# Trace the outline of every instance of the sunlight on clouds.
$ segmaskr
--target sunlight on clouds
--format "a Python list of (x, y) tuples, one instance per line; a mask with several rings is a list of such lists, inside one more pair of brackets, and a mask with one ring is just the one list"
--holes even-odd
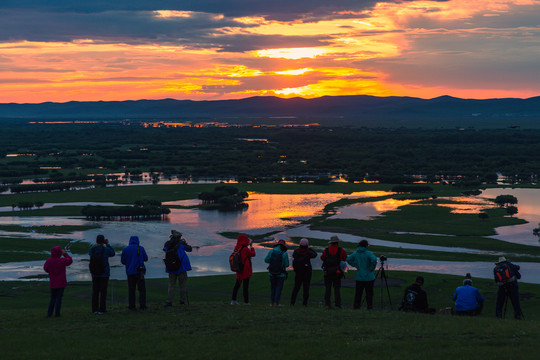
[(331, 79), (329, 80), (323, 80), (316, 83), (294, 88), (287, 88), (273, 91), (276, 94), (285, 97), (299, 96), (307, 98), (313, 98), (328, 95), (328, 96), (345, 95), (357, 95), (361, 94), (379, 96), (392, 96), (396, 94), (387, 89), (383, 88), (377, 80), (353, 79)]
[(279, 49), (275, 49), (261, 50), (255, 52), (258, 57), (281, 58), (290, 59), (313, 58), (324, 54), (328, 52), (328, 50), (323, 48), (283, 48)]
[(189, 18), (194, 13), (190, 11), (185, 11), (165, 10), (159, 10), (152, 12), (159, 18)]
[(281, 75), (301, 75), (311, 71), (313, 71), (313, 69), (309, 68), (302, 68), (304, 69), (289, 70), (281, 71), (277, 71), (274, 73)]

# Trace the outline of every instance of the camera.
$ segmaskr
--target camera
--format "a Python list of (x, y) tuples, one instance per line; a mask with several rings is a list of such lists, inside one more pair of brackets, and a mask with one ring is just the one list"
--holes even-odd
[(380, 259), (381, 262), (383, 262), (387, 260), (387, 257), (383, 255), (381, 255), (379, 259)]

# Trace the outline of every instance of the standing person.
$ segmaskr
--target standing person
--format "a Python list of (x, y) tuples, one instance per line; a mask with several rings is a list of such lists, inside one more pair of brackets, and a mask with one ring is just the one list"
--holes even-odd
[(407, 312), (434, 313), (436, 309), (432, 309), (428, 307), (427, 293), (422, 288), (425, 279), (421, 276), (417, 276), (415, 282), (409, 286), (405, 289), (404, 294), (401, 305), (399, 309), (400, 310)]
[(293, 255), (293, 268), (295, 272), (295, 282), (291, 297), (291, 306), (294, 306), (299, 290), (303, 285), (303, 306), (307, 306), (309, 297), (310, 283), (312, 275), (312, 270), (311, 259), (317, 257), (317, 253), (309, 247), (308, 239), (302, 238), (297, 249), (294, 250)]
[(138, 288), (139, 294), (139, 301), (140, 309), (142, 310), (146, 309), (146, 295), (145, 280), (144, 278), (146, 271), (144, 263), (149, 259), (144, 248), (139, 245), (139, 240), (138, 236), (130, 236), (129, 245), (124, 248), (121, 255), (121, 262), (125, 267), (128, 280), (128, 294), (129, 304), (128, 308), (131, 310), (136, 310), (135, 303), (135, 297), (136, 288)]
[(519, 320), (522, 319), (523, 315), (520, 305), (519, 296), (518, 282), (517, 280), (521, 278), (521, 274), (519, 272), (521, 266), (513, 264), (504, 257), (500, 257), (495, 264), (494, 273), (495, 282), (497, 283), (498, 287), (496, 306), (496, 318), (502, 318), (503, 307), (507, 298), (510, 298), (514, 311), (514, 317)]
[(365, 288), (366, 294), (367, 309), (370, 310), (373, 308), (373, 289), (375, 278), (374, 271), (377, 265), (377, 259), (373, 253), (368, 249), (369, 245), (368, 241), (364, 239), (360, 241), (355, 252), (348, 256), (346, 262), (357, 269), (355, 277), (355, 295), (353, 309), (359, 309), (361, 305), (363, 292)]
[(252, 274), (252, 263), (251, 258), (256, 256), (251, 240), (245, 234), (240, 234), (237, 239), (235, 250), (236, 251), (240, 252), (240, 259), (241, 266), (240, 271), (236, 271), (236, 281), (233, 288), (231, 305), (239, 305), (237, 298), (238, 291), (241, 285), (243, 286), (243, 291), (244, 305), (250, 305), (249, 300), (249, 281)]
[(453, 297), (455, 304), (455, 310), (457, 315), (475, 316), (480, 314), (483, 308), (484, 299), (480, 293), (478, 289), (472, 286), (472, 279), (468, 273), (463, 281), (463, 286), (457, 287)]
[(62, 299), (65, 287), (67, 286), (66, 267), (72, 264), (73, 260), (67, 252), (59, 246), (54, 246), (51, 250), (51, 257), (46, 260), (43, 267), (45, 272), (49, 274), (50, 301), (48, 308), (47, 316), (51, 317), (54, 309), (55, 317), (60, 317), (60, 312), (62, 303)]
[(285, 240), (280, 239), (274, 246), (273, 250), (269, 251), (264, 260), (264, 261), (270, 265), (268, 266), (271, 289), (271, 306), (279, 306), (280, 298), (284, 283), (287, 276), (286, 269), (289, 265), (289, 261), (287, 253), (287, 248)]
[(325, 295), (325, 306), (330, 309), (331, 305), (331, 294), (332, 286), (334, 289), (334, 298), (336, 308), (341, 308), (341, 296), (340, 292), (341, 284), (341, 278), (343, 277), (343, 273), (341, 269), (341, 262), (347, 260), (347, 254), (339, 245), (339, 238), (336, 236), (332, 236), (329, 242), (329, 246), (322, 252), (321, 259), (323, 262), (322, 267), (324, 271)]
[(166, 254), (165, 259), (166, 271), (169, 275), (168, 292), (168, 297), (165, 306), (172, 306), (176, 282), (178, 279), (179, 286), (180, 306), (185, 305), (187, 301), (187, 271), (192, 270), (189, 259), (186, 252), (192, 252), (192, 247), (187, 244), (186, 240), (182, 238), (182, 234), (175, 230), (171, 230), (170, 240), (165, 243), (163, 250)]
[(110, 275), (109, 257), (115, 257), (115, 250), (109, 245), (109, 241), (102, 235), (98, 235), (96, 238), (96, 244), (90, 248), (89, 252), (90, 258), (90, 270), (92, 277), (92, 310), (93, 314), (102, 314), (106, 312), (106, 303), (108, 283)]

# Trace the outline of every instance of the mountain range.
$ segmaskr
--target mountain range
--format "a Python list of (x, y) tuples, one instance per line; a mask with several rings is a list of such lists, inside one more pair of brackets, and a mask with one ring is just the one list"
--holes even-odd
[(0, 104), (0, 121), (105, 120), (124, 120), (129, 119), (133, 121), (166, 120), (201, 122), (225, 122), (231, 124), (269, 125), (318, 123), (324, 126), (411, 127), (444, 128), (453, 127), (477, 128), (491, 127), (540, 128), (540, 96), (526, 99), (511, 98), (478, 100), (443, 96), (431, 99), (423, 99), (411, 97), (380, 97), (361, 95), (353, 96), (327, 96), (310, 99), (299, 98), (255, 97), (233, 100), (200, 101), (167, 99), (157, 100), (77, 102), (28, 104), (6, 103)]

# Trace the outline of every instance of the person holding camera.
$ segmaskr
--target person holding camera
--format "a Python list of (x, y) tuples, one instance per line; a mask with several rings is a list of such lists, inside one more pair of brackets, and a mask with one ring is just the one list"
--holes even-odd
[(48, 317), (52, 317), (54, 309), (55, 317), (60, 317), (60, 312), (64, 290), (67, 286), (66, 267), (72, 264), (73, 261), (70, 255), (63, 249), (59, 246), (54, 246), (51, 250), (51, 257), (46, 260), (43, 267), (44, 271), (48, 273), (49, 277), (50, 299), (47, 315)]
[(519, 272), (521, 266), (513, 264), (504, 257), (500, 257), (495, 264), (494, 273), (495, 282), (497, 283), (498, 287), (496, 305), (496, 318), (503, 318), (503, 307), (509, 297), (514, 310), (514, 317), (519, 320), (523, 318), (523, 314), (520, 306), (519, 295), (518, 282), (517, 280), (521, 278), (521, 274)]
[(187, 304), (187, 272), (192, 270), (189, 259), (186, 252), (192, 252), (192, 246), (188, 245), (180, 232), (172, 229), (170, 239), (164, 245), (163, 251), (166, 253), (164, 260), (169, 279), (168, 286), (168, 297), (165, 306), (172, 306), (176, 283), (178, 279), (179, 286), (180, 306)]
[(138, 236), (131, 236), (128, 246), (123, 249), (121, 256), (121, 262), (125, 267), (128, 280), (128, 299), (129, 303), (128, 308), (131, 310), (136, 310), (135, 303), (135, 294), (137, 288), (139, 292), (139, 305), (141, 310), (146, 309), (146, 296), (145, 277), (146, 270), (144, 262), (148, 261), (148, 257), (144, 247), (140, 246), (140, 242)]
[(341, 262), (347, 260), (347, 255), (344, 249), (339, 246), (339, 238), (336, 236), (332, 236), (329, 242), (329, 246), (323, 252), (321, 256), (322, 263), (322, 267), (324, 271), (325, 297), (325, 308), (331, 308), (331, 294), (332, 286), (334, 289), (334, 298), (336, 308), (341, 308), (341, 295), (340, 291), (341, 287), (341, 279), (344, 275), (341, 266)]
[(236, 281), (234, 287), (233, 286), (231, 305), (239, 305), (237, 298), (238, 292), (241, 285), (243, 288), (244, 305), (250, 305), (249, 298), (249, 282), (253, 273), (252, 266), (252, 258), (256, 256), (255, 250), (253, 246), (253, 241), (246, 234), (240, 234), (237, 239), (237, 242), (234, 250), (240, 254), (240, 267), (236, 272)]
[(107, 290), (110, 273), (109, 257), (115, 257), (115, 250), (109, 245), (109, 241), (101, 234), (96, 236), (96, 244), (89, 249), (90, 261), (89, 265), (92, 278), (92, 310), (93, 314), (102, 314), (106, 312), (106, 304)]
[(368, 250), (369, 244), (366, 239), (360, 241), (356, 250), (356, 251), (347, 257), (347, 263), (357, 269), (355, 277), (355, 295), (353, 309), (359, 309), (361, 305), (363, 292), (365, 288), (366, 295), (367, 309), (370, 310), (373, 308), (373, 289), (375, 278), (374, 272), (377, 265), (377, 258), (372, 252)]

